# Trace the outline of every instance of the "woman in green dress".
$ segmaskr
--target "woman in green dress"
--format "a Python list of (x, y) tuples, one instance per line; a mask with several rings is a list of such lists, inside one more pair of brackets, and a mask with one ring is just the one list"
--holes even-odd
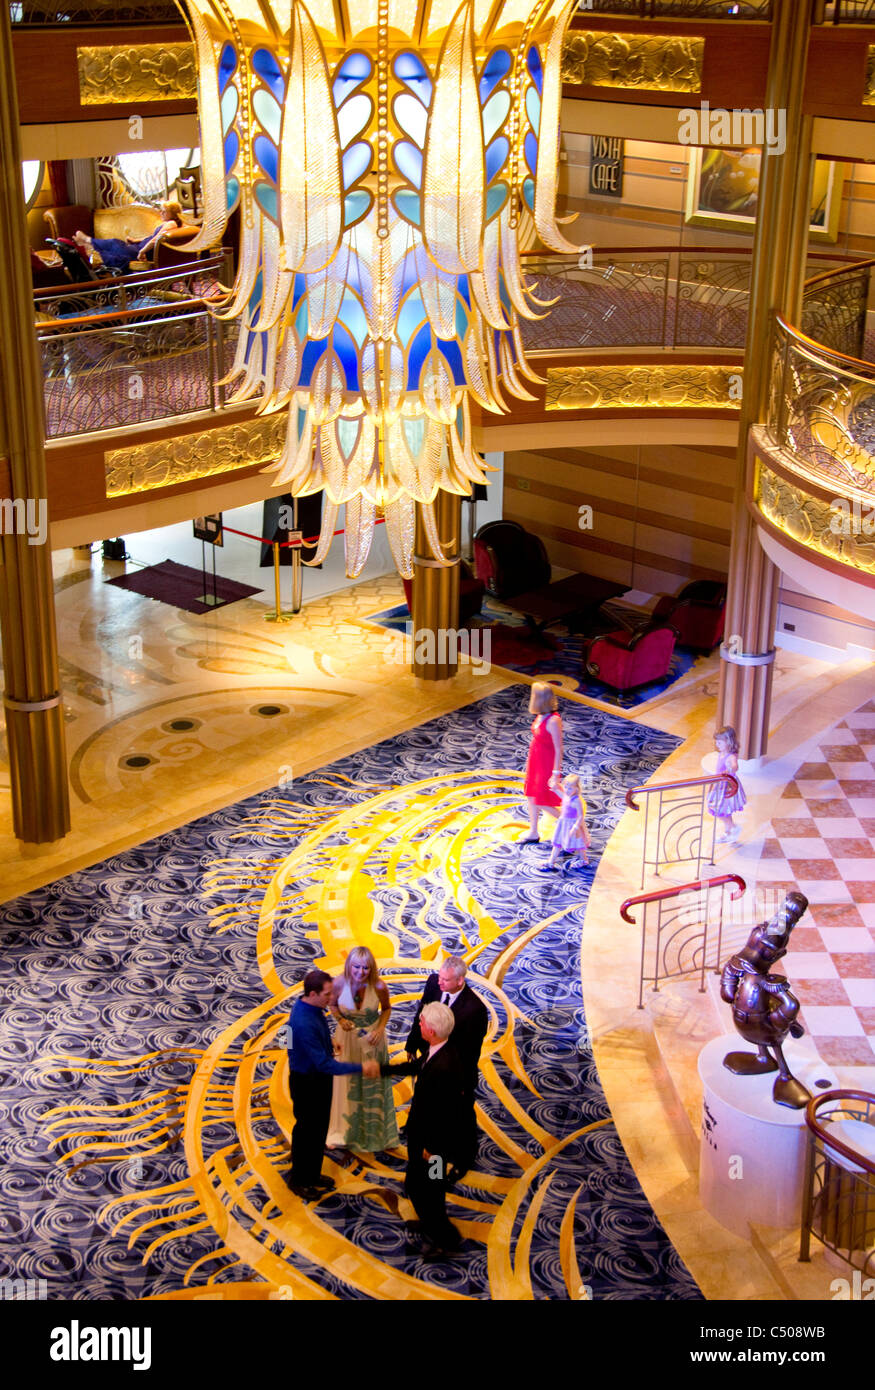
[[(359, 1062), (373, 1057), (380, 1063), (389, 1061), (385, 1031), (391, 1011), (388, 988), (380, 978), (375, 958), (367, 947), (355, 947), (346, 958), (343, 975), (335, 979), (329, 1008), (338, 1025), (335, 1035), (335, 1050), (340, 1061)], [(372, 1153), (394, 1147), (399, 1141), (391, 1079), (387, 1077), (368, 1078), (355, 1074), (334, 1077), (328, 1146), (343, 1147), (362, 1153)]]

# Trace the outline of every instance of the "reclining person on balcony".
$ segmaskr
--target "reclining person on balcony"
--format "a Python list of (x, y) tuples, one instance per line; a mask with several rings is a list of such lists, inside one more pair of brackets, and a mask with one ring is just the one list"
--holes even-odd
[(130, 242), (117, 238), (93, 238), (78, 230), (74, 235), (74, 240), (88, 254), (97, 251), (106, 267), (127, 273), (132, 261), (142, 259), (163, 240), (181, 228), (187, 231), (191, 230), (183, 222), (181, 205), (175, 200), (170, 200), (161, 204), (162, 221), (147, 238), (139, 242)]

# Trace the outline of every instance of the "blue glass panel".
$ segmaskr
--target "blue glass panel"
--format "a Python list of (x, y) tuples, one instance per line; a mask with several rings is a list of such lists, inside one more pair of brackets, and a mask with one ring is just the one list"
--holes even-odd
[(367, 215), (373, 200), (372, 195), (365, 190), (359, 189), (344, 197), (344, 228), (350, 227)]
[(539, 94), (542, 94), (543, 88), (543, 72), (540, 55), (537, 47), (533, 45), (529, 49), (527, 55), (527, 66), (530, 74)]
[(350, 289), (360, 294), (362, 289), (361, 272), (359, 260), (355, 252), (351, 252), (349, 257), (346, 276), (346, 282)]
[(500, 211), (507, 199), (509, 192), (508, 185), (503, 181), (499, 181), (488, 189), (486, 201), (486, 221), (491, 221)]
[(343, 325), (338, 323), (333, 330), (333, 345), (341, 364), (346, 380), (348, 391), (359, 390), (358, 361), (358, 355), (355, 344), (349, 333)]
[(467, 276), (463, 275), (458, 278), (457, 283), (457, 290), (470, 310), (471, 305), (470, 290)]
[(296, 308), (307, 288), (306, 276), (300, 271), (295, 273), (292, 303), (293, 309)]
[(227, 208), (229, 212), (235, 207), (239, 197), (240, 187), (239, 181), (234, 177), (230, 177), (226, 183), (226, 194)]
[(276, 184), (278, 175), (278, 151), (273, 142), (266, 135), (257, 135), (253, 143), (253, 148), (256, 159), (267, 176)]
[(421, 187), (423, 160), (420, 150), (410, 141), (398, 141), (394, 147), (393, 156), (395, 164), (400, 174), (417, 189)]
[(295, 328), (299, 338), (302, 341), (307, 337), (309, 329), (309, 317), (308, 302), (306, 296), (301, 302), (295, 318)]
[(420, 374), (425, 360), (432, 347), (432, 334), (429, 325), (425, 323), (417, 334), (411, 346), (408, 358), (408, 371), (407, 390), (418, 390)]
[(393, 69), (396, 77), (406, 85), (426, 106), (430, 105), (432, 96), (433, 86), (428, 70), (420, 57), (411, 51), (399, 53), (394, 62)]
[(530, 210), (534, 210), (534, 202), (535, 186), (533, 178), (527, 178), (523, 181), (522, 190), (523, 196)]
[(421, 207), (419, 194), (410, 190), (400, 189), (393, 194), (393, 200), (397, 211), (401, 217), (418, 228), (421, 223)]
[(297, 413), (297, 436), (299, 440), (303, 437), (307, 419), (307, 410), (299, 407)]
[(263, 294), (263, 272), (259, 271), (255, 281), (251, 295), (247, 305), (247, 312), (250, 317), (250, 324), (254, 327), (257, 323), (261, 310)]
[(481, 106), (485, 105), (489, 96), (502, 79), (510, 71), (512, 59), (507, 49), (496, 49), (488, 57), (481, 71), (479, 87), (479, 97)]
[(226, 173), (232, 169), (236, 161), (239, 150), (239, 139), (235, 130), (231, 130), (226, 137), (224, 144), (224, 151), (225, 169)]
[(455, 384), (464, 386), (467, 382), (460, 348), (458, 342), (454, 340), (438, 340), (438, 346), (446, 360), (451, 372)]
[(328, 339), (310, 340), (306, 345), (303, 352), (299, 383), (302, 388), (310, 385), (316, 367), (328, 344)]
[(535, 132), (539, 132), (541, 104), (539, 96), (534, 86), (529, 86), (526, 93), (526, 111), (532, 128)]
[(465, 421), (464, 412), (461, 406), (457, 409), (456, 424), (456, 430), (459, 438), (464, 446), (465, 436), (464, 423)]
[(416, 267), (415, 256), (409, 252), (404, 257), (402, 272), (401, 291), (402, 298), (418, 281), (418, 275)]
[(345, 99), (370, 76), (372, 69), (372, 61), (367, 55), (361, 52), (352, 52), (345, 57), (337, 70), (332, 88), (332, 92), (335, 108), (339, 107)]
[(347, 290), (344, 294), (339, 314), (339, 321), (344, 325), (359, 348), (363, 347), (368, 335), (368, 323), (361, 304), (357, 298)]
[(226, 43), (223, 47), (218, 66), (218, 82), (220, 94), (224, 90), (237, 67), (237, 54), (232, 44)]
[(263, 183), (258, 183), (254, 190), (256, 201), (268, 217), (274, 222), (278, 222), (277, 191), (274, 186)]
[(510, 149), (509, 142), (505, 136), (498, 136), (487, 148), (485, 158), (486, 182), (488, 186), (499, 173), (508, 159)]
[(506, 316), (509, 320), (514, 312), (507, 290), (503, 274), (499, 274), (499, 289), (500, 299), (505, 311)]
[(342, 156), (343, 182), (344, 188), (348, 188), (357, 182), (362, 175), (370, 169), (372, 160), (372, 152), (370, 144), (365, 141), (358, 141), (351, 145)]
[(537, 165), (538, 145), (538, 141), (534, 133), (530, 130), (525, 137), (524, 148), (525, 159), (529, 169), (533, 175), (536, 173)]
[(405, 299), (398, 314), (398, 336), (400, 344), (403, 348), (409, 345), (426, 316), (424, 307), (420, 292), (416, 290)]
[(271, 92), (277, 101), (282, 105), (285, 95), (285, 86), (282, 72), (273, 54), (268, 49), (260, 48), (254, 52), (252, 59), (252, 66), (254, 70)]
[(459, 341), (463, 340), (467, 332), (468, 326), (468, 316), (462, 303), (457, 299), (455, 311), (455, 328), (456, 336)]

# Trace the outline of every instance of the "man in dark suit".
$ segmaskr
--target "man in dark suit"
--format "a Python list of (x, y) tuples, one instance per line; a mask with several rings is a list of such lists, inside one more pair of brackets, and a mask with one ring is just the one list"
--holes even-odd
[(417, 1074), (405, 1132), (408, 1155), (406, 1190), (419, 1218), (421, 1234), (441, 1251), (455, 1250), (461, 1243), (460, 1233), (446, 1215), (446, 1193), (454, 1175), (466, 1171), (470, 1156), (470, 1130), (466, 1100), (467, 1070), (454, 1044), (454, 1015), (449, 1007), (433, 1001), (421, 1007), (418, 1014), (418, 1029), (424, 1049), (422, 1060), (382, 1067), (383, 1074)]
[(406, 1052), (411, 1059), (423, 1055), (428, 1050), (421, 1033), (420, 1020), (423, 1007), (431, 1002), (440, 1002), (451, 1008), (454, 1017), (453, 1045), (467, 1073), (466, 1089), (473, 1108), (480, 1054), (488, 1025), (488, 1012), (482, 1001), (466, 982), (467, 965), (460, 957), (450, 956), (442, 964), (439, 971), (430, 975), (426, 983), (406, 1044)]

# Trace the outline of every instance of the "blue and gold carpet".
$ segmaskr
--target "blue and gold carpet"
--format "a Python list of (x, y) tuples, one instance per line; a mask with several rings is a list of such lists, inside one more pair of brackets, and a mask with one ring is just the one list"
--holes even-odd
[[(581, 926), (593, 870), (564, 879), (536, 872), (545, 852), (519, 849), (522, 769), (528, 735), (527, 688), (514, 687), (338, 762), (289, 786), (246, 800), (0, 907), (2, 1107), (0, 1111), (0, 1277), (45, 1281), (48, 1298), (538, 1299), (696, 1299), (701, 1297), (644, 1197), (615, 1132), (593, 1062), (580, 989)], [(355, 942), (375, 950), (393, 999), (389, 1046), (400, 1051), (422, 985), (442, 947), (464, 953), (491, 1017), (477, 1101), (482, 1140), (477, 1166), (454, 1193), (449, 1210), (465, 1237), (460, 1254), (429, 1261), (405, 1233), (401, 1151), (360, 1158), (338, 1151), (325, 1160), (338, 1191), (306, 1206), (285, 1187), (291, 1120), (282, 1034), (298, 981), (315, 961), (335, 972)], [(584, 769), (596, 857), (620, 815), (626, 789), (645, 780), (677, 743), (670, 736), (589, 708), (565, 707), (566, 767)], [(410, 1082), (395, 1089), (403, 1106)]]

